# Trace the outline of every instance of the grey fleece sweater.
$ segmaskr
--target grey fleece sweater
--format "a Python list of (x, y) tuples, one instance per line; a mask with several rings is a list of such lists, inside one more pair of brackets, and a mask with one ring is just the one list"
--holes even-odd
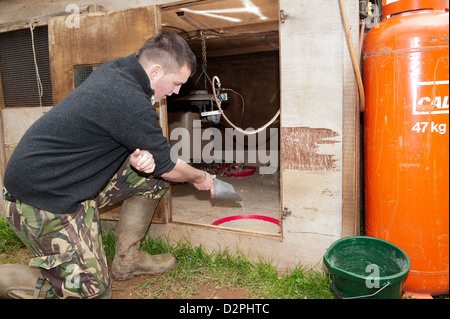
[(148, 150), (153, 154), (156, 165), (155, 175), (160, 175), (173, 169), (175, 165), (170, 156), (170, 145), (163, 135), (158, 116), (151, 102), (153, 91), (150, 87), (150, 80), (134, 54), (127, 57), (114, 60), (104, 64), (94, 72), (76, 89), (30, 127), (19, 143), (8, 163), (4, 179), (5, 186), (10, 194), (24, 203), (53, 213), (62, 214), (74, 212), (80, 202), (96, 196), (134, 149)]

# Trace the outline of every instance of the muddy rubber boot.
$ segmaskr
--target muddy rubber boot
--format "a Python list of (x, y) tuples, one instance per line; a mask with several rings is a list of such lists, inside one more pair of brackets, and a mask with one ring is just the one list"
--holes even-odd
[(47, 291), (50, 289), (50, 285), (48, 281), (44, 279), (39, 269), (35, 267), (31, 267), (27, 265), (13, 264), (0, 264), (0, 298), (21, 299), (45, 299)]
[(117, 231), (117, 239), (115, 255), (111, 269), (112, 277), (118, 281), (127, 280), (132, 278), (137, 275), (152, 275), (164, 273), (176, 267), (177, 261), (171, 254), (155, 255), (153, 256), (140, 250), (141, 243), (145, 237), (150, 226), (154, 213), (159, 201), (136, 196), (134, 196), (124, 201), (119, 220)]

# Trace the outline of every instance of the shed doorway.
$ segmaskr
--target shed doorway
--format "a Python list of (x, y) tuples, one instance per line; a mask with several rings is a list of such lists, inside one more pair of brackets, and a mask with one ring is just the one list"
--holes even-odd
[[(229, 122), (244, 130), (252, 131), (262, 127), (273, 119), (280, 108), (279, 15), (278, 1), (268, 0), (238, 0), (224, 1), (209, 0), (161, 7), (161, 25), (163, 30), (175, 31), (185, 38), (198, 58), (198, 70), (182, 88), (180, 94), (167, 99), (168, 136), (170, 142), (181, 158), (197, 168), (207, 171), (233, 186), (236, 192), (242, 197), (242, 201), (211, 200), (208, 192), (199, 192), (190, 184), (173, 184), (171, 188), (169, 218), (171, 222), (224, 228), (269, 236), (281, 236), (281, 223), (279, 136), (280, 121), (279, 117), (262, 132), (249, 135), (240, 133)], [(213, 76), (219, 77), (223, 95), (219, 100), (228, 121), (220, 113), (214, 100), (211, 101)]]

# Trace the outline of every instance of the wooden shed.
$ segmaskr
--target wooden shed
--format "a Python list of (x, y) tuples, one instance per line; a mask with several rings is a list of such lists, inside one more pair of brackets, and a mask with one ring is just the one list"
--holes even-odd
[[(178, 95), (170, 98), (158, 105), (162, 127), (173, 145), (187, 145), (191, 151), (187, 156), (193, 163), (217, 170), (223, 166), (256, 168), (253, 175), (244, 177), (218, 177), (232, 184), (243, 199), (242, 203), (209, 200), (207, 194), (194, 193), (191, 185), (175, 184), (162, 201), (151, 229), (152, 235), (167, 235), (174, 241), (187, 239), (210, 250), (227, 249), (232, 251), (238, 249), (252, 258), (260, 257), (271, 261), (283, 270), (300, 265), (312, 267), (320, 266), (324, 253), (333, 242), (343, 237), (360, 234), (360, 117), (357, 85), (339, 3), (335, 0), (304, 1), (292, 0), (140, 0), (134, 1), (104, 0), (80, 0), (75, 4), (68, 0), (24, 0), (20, 1), (0, 1), (0, 56), (0, 90), (1, 121), (0, 126), (0, 168), (3, 175), (8, 159), (26, 129), (45, 112), (59, 102), (99, 65), (112, 59), (133, 53), (160, 28), (175, 31), (185, 38), (198, 57), (199, 69)], [(213, 158), (197, 158), (192, 144), (195, 140), (183, 141), (174, 131), (181, 126), (193, 135), (202, 137), (207, 128), (215, 127), (226, 136), (228, 124), (222, 120), (218, 123), (202, 115), (210, 106), (195, 103), (196, 96), (209, 93), (204, 79), (219, 76), (223, 88), (229, 89), (224, 109), (230, 120), (244, 129), (262, 127), (280, 110), (280, 116), (261, 134), (251, 137), (232, 136), (229, 144), (221, 143), (223, 152), (214, 154)], [(355, 50), (359, 51), (359, 1), (344, 0)], [(103, 220), (114, 220), (118, 218), (120, 206), (101, 213)], [(204, 150), (212, 140), (200, 139), (200, 150)], [(233, 216), (242, 217), (214, 225), (220, 219)], [(242, 151), (226, 159), (224, 153), (238, 149)]]

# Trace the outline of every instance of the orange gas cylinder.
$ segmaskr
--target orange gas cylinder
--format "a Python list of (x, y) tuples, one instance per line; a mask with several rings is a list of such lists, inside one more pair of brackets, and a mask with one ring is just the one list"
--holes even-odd
[(366, 102), (364, 117), (365, 153), (365, 227), (366, 235), (386, 240), (398, 246), (407, 253), (411, 261), (411, 268), (405, 284), (405, 291), (414, 294), (438, 295), (449, 291), (449, 55), (449, 0), (383, 0), (383, 21), (369, 31), (364, 44), (364, 75)]

